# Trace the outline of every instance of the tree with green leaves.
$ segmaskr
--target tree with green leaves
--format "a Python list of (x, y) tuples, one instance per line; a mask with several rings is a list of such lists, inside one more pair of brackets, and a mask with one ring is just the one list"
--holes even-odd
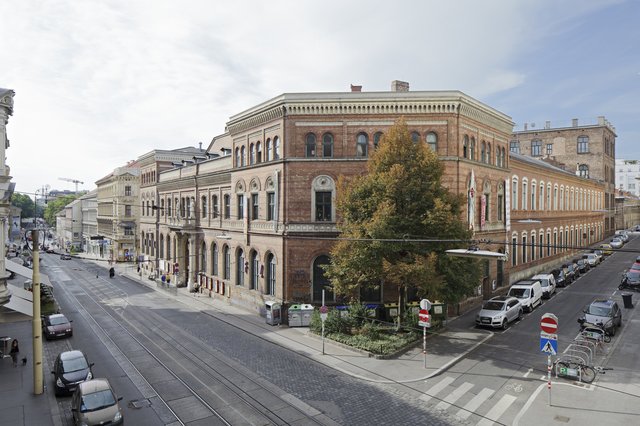
[(436, 154), (427, 145), (413, 142), (406, 123), (400, 119), (387, 133), (369, 159), (367, 173), (352, 179), (339, 178), (337, 206), (341, 238), (331, 251), (331, 263), (324, 269), (336, 295), (341, 295), (354, 299), (364, 288), (377, 288), (381, 285), (392, 285), (398, 289), (400, 312), (402, 317), (408, 289), (414, 290), (419, 297), (454, 303), (471, 294), (478, 284), (480, 273), (478, 261), (467, 258), (453, 258), (445, 255), (445, 250), (465, 245), (472, 235), (460, 217), (464, 201), (461, 196), (450, 193), (441, 183), (443, 167)]
[[(21, 208), (21, 217), (22, 219), (34, 217), (34, 199), (29, 196), (25, 194), (14, 192), (11, 198), (11, 204), (17, 207)], [(42, 211), (42, 207), (38, 206), (38, 212), (41, 216)]]
[(48, 202), (47, 206), (44, 212), (44, 218), (48, 225), (52, 227), (56, 226), (56, 215), (61, 211), (70, 203), (80, 196), (79, 194), (71, 194), (62, 196)]

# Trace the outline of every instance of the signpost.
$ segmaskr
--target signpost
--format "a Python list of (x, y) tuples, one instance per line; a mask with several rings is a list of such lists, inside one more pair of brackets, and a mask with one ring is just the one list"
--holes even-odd
[(418, 316), (419, 322), (419, 326), (423, 326), (423, 343), (424, 365), (425, 370), (427, 366), (426, 357), (426, 329), (431, 327), (431, 319), (429, 314), (429, 310), (431, 306), (431, 302), (427, 299), (422, 299), (420, 302), (420, 310)]
[(328, 316), (328, 309), (326, 305), (325, 304), (325, 291), (323, 288), (322, 293), (322, 305), (320, 308), (320, 313), (322, 325), (322, 353), (324, 356), (325, 352), (325, 341), (324, 337), (325, 327), (325, 322)]
[(551, 405), (551, 372), (552, 368), (551, 355), (556, 355), (558, 352), (557, 341), (558, 319), (554, 314), (547, 313), (542, 316), (540, 324), (541, 331), (540, 336), (540, 351), (547, 354), (548, 373), (547, 377), (548, 381), (548, 395), (549, 405)]

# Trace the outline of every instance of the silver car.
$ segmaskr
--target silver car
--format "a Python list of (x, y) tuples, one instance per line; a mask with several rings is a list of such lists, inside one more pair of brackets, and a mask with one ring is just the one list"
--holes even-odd
[(497, 296), (485, 302), (482, 309), (480, 311), (476, 316), (476, 326), (483, 326), (506, 329), (509, 323), (522, 317), (523, 313), (523, 309), (519, 300), (515, 297), (503, 296)]
[(119, 403), (123, 397), (116, 397), (114, 392), (107, 379), (102, 378), (86, 381), (79, 384), (72, 398), (71, 405), (71, 409), (73, 416), (74, 424), (86, 426), (97, 425), (119, 425), (123, 424), (122, 410)]
[(619, 249), (622, 248), (623, 244), (623, 243), (622, 239), (618, 238), (613, 238), (609, 243), (610, 246), (615, 249)]

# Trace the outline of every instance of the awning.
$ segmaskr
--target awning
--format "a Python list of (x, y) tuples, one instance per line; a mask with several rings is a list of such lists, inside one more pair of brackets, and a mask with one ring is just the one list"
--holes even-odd
[[(17, 263), (9, 260), (11, 259), (6, 259), (5, 264), (6, 269), (28, 279), (32, 279), (33, 275), (33, 270), (23, 266)], [(40, 283), (52, 287), (52, 285), (47, 275), (40, 273)]]
[(33, 313), (33, 294), (30, 292), (12, 284), (8, 284), (7, 286), (10, 290), (12, 292), (12, 296), (9, 302), (2, 307), (32, 317)]

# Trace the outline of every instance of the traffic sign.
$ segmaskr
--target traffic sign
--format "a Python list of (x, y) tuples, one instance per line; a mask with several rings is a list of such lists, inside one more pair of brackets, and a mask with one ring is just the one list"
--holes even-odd
[(422, 309), (421, 309), (418, 314), (419, 320), (419, 325), (425, 327), (431, 327), (430, 316), (428, 312), (428, 310)]
[(324, 323), (326, 320), (328, 316), (328, 308), (326, 305), (322, 305), (319, 310), (320, 312), (321, 321)]
[(548, 313), (542, 316), (540, 326), (542, 331), (549, 334), (553, 334), (557, 333), (558, 327), (558, 318), (552, 314)]
[(420, 302), (420, 308), (423, 310), (429, 311), (431, 306), (431, 302), (427, 299), (422, 299)]
[(555, 339), (548, 339), (541, 336), (540, 343), (540, 348), (541, 352), (546, 353), (552, 355), (556, 355), (557, 353), (557, 340)]

